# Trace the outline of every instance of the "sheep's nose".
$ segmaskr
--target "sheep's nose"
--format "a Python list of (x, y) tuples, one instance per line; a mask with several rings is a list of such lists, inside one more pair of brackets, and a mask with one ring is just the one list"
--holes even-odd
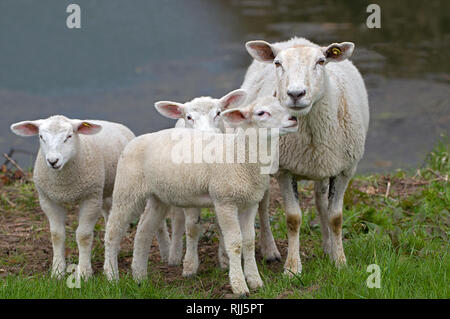
[(55, 158), (57, 159), (47, 159), (48, 163), (53, 167), (56, 165), (59, 160), (60, 159)]
[(306, 90), (302, 89), (304, 90), (299, 90), (291, 91), (291, 90), (287, 92), (288, 97), (289, 96), (295, 101), (301, 98), (306, 94)]

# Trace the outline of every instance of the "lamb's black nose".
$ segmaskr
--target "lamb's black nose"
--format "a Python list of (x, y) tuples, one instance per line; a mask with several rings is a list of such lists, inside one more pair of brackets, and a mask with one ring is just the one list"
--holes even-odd
[(306, 94), (306, 90), (297, 90), (295, 91), (288, 91), (287, 94), (289, 96), (295, 101), (299, 99), (305, 95)]

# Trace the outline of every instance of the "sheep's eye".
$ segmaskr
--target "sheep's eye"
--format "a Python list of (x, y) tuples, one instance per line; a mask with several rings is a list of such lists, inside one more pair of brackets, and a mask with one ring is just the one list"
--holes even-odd
[(278, 61), (274, 61), (274, 63), (276, 67), (281, 67), (282, 66), (280, 61), (276, 60)]
[(318, 60), (317, 63), (317, 64), (322, 65), (323, 65), (325, 61), (326, 60), (322, 58)]
[(192, 120), (192, 116), (191, 115), (187, 115), (187, 120)]
[(71, 138), (72, 136), (73, 135), (68, 135), (65, 140), (64, 142), (65, 142)]
[(43, 140), (43, 136), (41, 135), (39, 135), (39, 138)]
[(221, 112), (219, 109), (216, 114), (216, 116), (220, 116)]
[(271, 115), (269, 113), (264, 111), (261, 111), (256, 114), (261, 117), (262, 116), (267, 113), (267, 114)]

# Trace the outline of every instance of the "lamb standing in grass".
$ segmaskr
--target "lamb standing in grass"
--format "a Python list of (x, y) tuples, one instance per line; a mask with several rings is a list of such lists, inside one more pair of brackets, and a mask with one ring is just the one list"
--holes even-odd
[(39, 134), (40, 148), (35, 162), (33, 178), (39, 197), (41, 207), (49, 220), (53, 250), (52, 276), (61, 277), (65, 272), (66, 267), (65, 256), (65, 225), (66, 211), (63, 206), (64, 203), (80, 203), (79, 225), (76, 231), (76, 236), (79, 252), (79, 260), (77, 274), (85, 278), (89, 277), (92, 273), (91, 260), (91, 250), (94, 226), (102, 211), (106, 222), (111, 203), (111, 197), (114, 184), (117, 164), (120, 154), (128, 142), (136, 136), (126, 127), (120, 124), (103, 121), (84, 121), (71, 119), (58, 115), (42, 120), (20, 122), (12, 125), (11, 130), (16, 134), (22, 136), (30, 136)]
[[(245, 91), (241, 90), (235, 90), (218, 99), (207, 97), (199, 97), (185, 103), (181, 103), (169, 101), (160, 101), (155, 103), (155, 107), (159, 113), (166, 117), (173, 119), (178, 119), (175, 128), (190, 128), (208, 132), (214, 132), (218, 133), (223, 132), (224, 128), (223, 122), (220, 116), (222, 111), (230, 108), (239, 106), (245, 100), (246, 96)], [(161, 256), (168, 254), (168, 262), (171, 267), (180, 264), (183, 256), (183, 235), (185, 231), (185, 215), (182, 208), (172, 207), (169, 215), (172, 222), (172, 238), (170, 244), (170, 250), (168, 253), (164, 252), (164, 245), (161, 245), (161, 238), (165, 238), (169, 236), (164, 234), (168, 230), (164, 220), (163, 225), (158, 232), (158, 241), (160, 245)], [(225, 254), (222, 240), (220, 240), (219, 253), (219, 262), (223, 269), (228, 265), (227, 258)], [(145, 220), (145, 213), (141, 220)], [(192, 208), (199, 210), (201, 208)]]
[[(246, 45), (249, 54), (255, 59), (249, 68), (242, 86), (249, 94), (248, 102), (261, 96), (272, 95), (277, 97), (282, 105), (293, 115), (298, 116), (299, 126), (298, 133), (285, 136), (280, 141), (280, 171), (277, 177), (284, 203), (287, 222), (289, 247), (285, 267), (287, 274), (302, 272), (299, 251), (299, 232), (301, 221), (301, 213), (298, 201), (297, 178), (315, 180), (315, 200), (321, 223), (324, 250), (338, 266), (346, 264), (342, 241), (343, 197), (349, 181), (354, 174), (358, 163), (362, 157), (369, 121), (368, 98), (363, 79), (357, 69), (348, 59), (353, 54), (354, 44), (349, 42), (334, 43), (326, 47), (321, 47), (303, 38), (294, 38), (288, 41), (271, 44), (263, 41), (250, 41)], [(271, 233), (262, 233), (262, 239), (272, 251), (265, 254), (279, 256)], [(260, 218), (268, 220), (267, 205), (260, 205)]]
[[(113, 205), (105, 236), (105, 273), (109, 279), (118, 279), (118, 262), (117, 258), (121, 239), (125, 234), (130, 220), (140, 214), (147, 198), (151, 204), (152, 211), (140, 225), (149, 231), (151, 235), (136, 236), (132, 268), (135, 279), (140, 280), (146, 276), (150, 244), (148, 240), (160, 224), (171, 204), (182, 207), (214, 207), (223, 236), (230, 265), (229, 275), (233, 292), (240, 295), (249, 293), (245, 278), (252, 289), (262, 286), (262, 281), (258, 272), (254, 254), (254, 219), (258, 205), (269, 185), (269, 175), (260, 174), (260, 163), (236, 163), (232, 164), (222, 163), (174, 163), (172, 155), (174, 145), (173, 134), (190, 136), (195, 139), (195, 130), (178, 128), (140, 136), (127, 145), (119, 162), (116, 182), (113, 197)], [(270, 102), (264, 101), (243, 110), (235, 109), (224, 112), (223, 116), (227, 119), (254, 127), (278, 127), (286, 133), (295, 131), (297, 122), (272, 98)], [(191, 243), (196, 244), (197, 238), (195, 234), (190, 234), (191, 229), (190, 224), (195, 218), (188, 214), (187, 233), (187, 249), (190, 249)], [(244, 258), (244, 273), (241, 266), (241, 251)], [(158, 149), (158, 154), (148, 151), (153, 149)], [(236, 141), (237, 135), (231, 136)], [(213, 132), (210, 137), (215, 137)], [(138, 228), (137, 234), (141, 233)]]

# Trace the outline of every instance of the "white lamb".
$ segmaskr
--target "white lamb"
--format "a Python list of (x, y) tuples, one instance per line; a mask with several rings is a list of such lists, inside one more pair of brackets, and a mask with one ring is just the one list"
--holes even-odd
[[(321, 223), (324, 250), (338, 266), (346, 264), (342, 241), (342, 211), (344, 194), (349, 181), (352, 177), (363, 154), (369, 119), (368, 98), (363, 79), (357, 69), (348, 59), (353, 54), (354, 44), (349, 42), (335, 43), (325, 47), (319, 46), (303, 38), (294, 38), (288, 41), (271, 44), (263, 41), (251, 41), (245, 44), (249, 54), (255, 59), (247, 71), (242, 87), (249, 95), (248, 102), (261, 96), (272, 95), (277, 97), (282, 105), (293, 115), (298, 116), (299, 126), (298, 133), (285, 136), (280, 141), (280, 171), (277, 177), (285, 205), (289, 245), (285, 268), (287, 274), (298, 274), (302, 270), (299, 252), (299, 232), (301, 221), (301, 213), (298, 202), (297, 179), (315, 180), (315, 200)], [(272, 250), (265, 255), (279, 256), (271, 232), (261, 232), (262, 240)], [(261, 205), (260, 218), (268, 220), (267, 205)], [(268, 202), (267, 195), (263, 201)]]
[[(183, 103), (168, 101), (160, 101), (155, 103), (155, 107), (159, 113), (166, 117), (173, 119), (178, 119), (175, 128), (181, 128), (186, 127), (208, 132), (214, 132), (219, 133), (224, 131), (224, 125), (220, 116), (221, 112), (232, 107), (236, 107), (243, 103), (246, 97), (245, 91), (241, 90), (235, 90), (218, 99), (207, 97), (198, 97), (189, 102)], [(180, 264), (183, 254), (183, 235), (185, 231), (185, 215), (182, 208), (172, 207), (169, 215), (172, 222), (172, 237), (170, 243), (170, 251), (165, 253), (164, 248), (165, 245), (161, 243), (161, 239), (167, 238), (169, 236), (164, 234), (168, 230), (164, 220), (163, 225), (159, 230), (157, 238), (160, 245), (161, 256), (168, 255), (168, 265), (173, 266)], [(219, 253), (219, 260), (222, 267), (226, 267), (227, 263), (222, 240), (220, 240)], [(199, 210), (201, 208), (192, 208)]]
[(66, 267), (65, 256), (65, 225), (66, 211), (63, 206), (64, 203), (80, 203), (79, 225), (76, 231), (76, 236), (79, 252), (79, 259), (77, 275), (87, 278), (92, 274), (91, 259), (91, 250), (94, 226), (102, 211), (106, 222), (111, 203), (111, 197), (114, 184), (117, 164), (120, 154), (128, 142), (136, 136), (124, 125), (103, 121), (69, 119), (60, 115), (45, 119), (19, 122), (11, 126), (11, 130), (16, 134), (22, 136), (39, 135), (40, 147), (35, 163), (33, 178), (39, 197), (41, 207), (49, 220), (53, 250), (52, 276), (61, 277), (65, 272)]
[[(175, 128), (137, 137), (127, 145), (118, 164), (117, 177), (114, 189), (112, 209), (105, 236), (105, 273), (109, 279), (118, 279), (118, 264), (117, 257), (121, 239), (124, 235), (130, 220), (141, 213), (147, 197), (152, 206), (151, 211), (137, 228), (144, 227), (149, 233), (145, 234), (138, 229), (136, 237), (132, 267), (134, 279), (140, 280), (146, 277), (149, 248), (152, 235), (160, 224), (171, 204), (182, 207), (214, 207), (223, 236), (230, 265), (229, 273), (231, 286), (234, 293), (240, 295), (249, 293), (245, 278), (252, 289), (262, 286), (262, 281), (258, 272), (254, 252), (254, 219), (258, 205), (269, 185), (269, 175), (260, 174), (261, 163), (241, 163), (177, 163), (173, 161), (174, 135), (191, 136), (192, 145), (196, 145), (199, 130)], [(221, 114), (227, 120), (244, 126), (259, 127), (278, 127), (284, 133), (295, 131), (297, 121), (283, 109), (275, 99), (269, 97), (243, 109), (232, 109)], [(187, 257), (196, 244), (195, 224), (198, 220), (198, 210), (187, 210)], [(212, 139), (229, 136), (234, 146), (239, 134), (222, 134), (208, 133)], [(241, 266), (241, 251), (244, 258), (244, 273)], [(157, 153), (150, 150), (158, 149)], [(206, 141), (201, 138), (200, 143)]]

